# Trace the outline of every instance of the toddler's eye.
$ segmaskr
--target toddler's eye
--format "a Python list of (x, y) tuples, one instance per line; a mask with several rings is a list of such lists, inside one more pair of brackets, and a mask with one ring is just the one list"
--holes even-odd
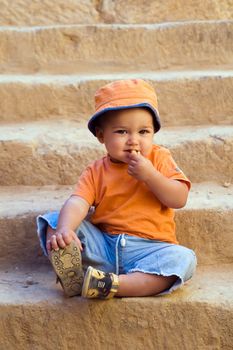
[(121, 129), (114, 131), (114, 133), (122, 134), (126, 134), (127, 132), (127, 130)]
[(145, 134), (150, 133), (150, 131), (146, 129), (143, 129), (138, 132), (141, 134)]

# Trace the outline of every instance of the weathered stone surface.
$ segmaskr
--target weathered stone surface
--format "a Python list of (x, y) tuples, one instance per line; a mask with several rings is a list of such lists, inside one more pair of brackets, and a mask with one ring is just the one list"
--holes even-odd
[[(197, 255), (199, 264), (233, 263), (233, 240), (232, 236), (233, 194), (233, 185), (227, 188), (213, 183), (199, 184), (201, 185), (194, 184), (190, 194), (188, 203), (185, 208), (176, 211), (177, 235), (179, 242), (183, 245), (195, 250)], [(47, 187), (0, 187), (1, 200), (0, 213), (0, 241), (1, 251), (0, 264), (10, 266), (14, 264), (19, 266), (23, 264), (27, 265), (44, 263), (45, 259), (41, 256), (41, 252), (36, 234), (35, 217), (39, 214), (49, 211), (60, 210), (62, 205), (72, 192), (73, 187), (57, 187), (53, 186)]]
[[(200, 203), (200, 208), (195, 210), (192, 208), (178, 212), (176, 217), (177, 229), (177, 234), (180, 244), (191, 248), (196, 252), (198, 259), (198, 264), (202, 265), (204, 264), (229, 263), (233, 263), (233, 256), (232, 221), (233, 209), (224, 209), (224, 207), (215, 209), (204, 208), (204, 204)], [(231, 201), (232, 199), (233, 193), (231, 193)]]
[(1, 0), (1, 12), (0, 25), (15, 25), (24, 26), (39, 25), (60, 24), (104, 22), (109, 23), (152, 23), (166, 21), (182, 20), (201, 19), (220, 19), (233, 18), (233, 4), (232, 0), (221, 0), (221, 4), (218, 0), (205, 0), (204, 2), (200, 0), (169, 0), (165, 1), (143, 0), (81, 0), (77, 1), (73, 0), (66, 0), (66, 2), (59, 0), (54, 1), (50, 0), (43, 1), (37, 0), (32, 1), (28, 0), (15, 0), (13, 7), (11, 1), (7, 0)]
[(156, 73), (152, 72), (136, 73), (81, 76), (77, 75), (72, 76), (6, 76), (2, 75), (0, 78), (0, 99), (1, 103), (0, 116), (0, 122), (10, 122), (35, 120), (62, 119), (74, 119), (78, 121), (86, 121), (94, 111), (94, 94), (97, 88), (111, 81), (119, 79), (136, 78), (142, 78), (150, 81), (157, 91), (159, 102), (159, 109), (163, 125), (164, 126), (199, 125), (208, 124), (233, 124), (232, 105), (231, 98), (233, 95), (233, 71), (179, 71), (177, 72), (168, 72)]
[(0, 26), (10, 26), (14, 25), (19, 26), (34, 26), (39, 25), (60, 24), (87, 23), (94, 23), (100, 20), (95, 0), (81, 0), (77, 1), (73, 0), (56, 0), (56, 2), (49, 0), (42, 1), (38, 0), (33, 1), (27, 0), (15, 0), (13, 7), (11, 2), (7, 0), (1, 0), (1, 13)]
[(197, 0), (193, 1), (189, 0), (188, 1), (182, 0), (177, 1), (171, 0), (165, 1), (141, 0), (130, 0), (126, 1), (122, 0), (117, 1), (111, 0), (102, 0), (99, 7), (103, 19), (106, 23), (112, 21), (118, 23), (120, 22), (125, 23), (153, 23), (166, 21), (167, 22), (176, 20), (209, 19), (220, 19), (233, 18), (233, 4), (232, 0), (222, 1), (221, 4), (216, 0), (212, 1), (208, 0), (204, 2)]
[(89, 71), (98, 72), (125, 71), (129, 72), (164, 69), (186, 69), (191, 67), (194, 69), (220, 67), (232, 67), (233, 55), (232, 40), (233, 20), (204, 22), (200, 21), (144, 25), (81, 25), (21, 28), (10, 28), (0, 27), (0, 72), (39, 73), (37, 72), (69, 73)]
[[(0, 131), (0, 185), (25, 185), (74, 184), (85, 167), (91, 162), (103, 156), (106, 152), (103, 146), (86, 128), (82, 129), (78, 123), (72, 122), (59, 121), (58, 123), (44, 123), (26, 124), (22, 127), (10, 126), (1, 126)], [(233, 147), (233, 126), (220, 126), (216, 127), (166, 128), (154, 136), (154, 142), (170, 148), (176, 162), (193, 182), (210, 181), (217, 181), (221, 183), (232, 181), (233, 165), (232, 159)]]
[[(0, 286), (0, 310), (1, 314), (0, 323), (0, 345), (1, 349), (14, 350), (16, 343), (19, 349), (32, 350), (73, 349), (88, 350), (92, 348), (98, 349), (146, 349), (171, 350), (182, 349), (186, 350), (195, 349), (231, 350), (233, 341), (231, 329), (232, 325), (233, 297), (232, 288), (232, 265), (215, 266), (211, 267), (199, 268), (195, 277), (185, 286), (171, 295), (163, 297), (113, 299), (108, 301), (90, 301), (77, 297), (68, 299), (64, 298), (60, 287), (55, 285), (54, 277), (48, 268), (37, 272), (32, 269), (24, 273), (24, 271), (1, 273), (0, 277), (5, 283)], [(28, 277), (29, 272), (36, 284), (25, 286), (25, 281)]]

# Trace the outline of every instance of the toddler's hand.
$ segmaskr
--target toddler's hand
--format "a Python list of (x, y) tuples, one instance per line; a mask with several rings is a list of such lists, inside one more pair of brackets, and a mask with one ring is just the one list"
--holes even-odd
[(64, 248), (71, 243), (72, 240), (75, 240), (77, 243), (81, 251), (83, 250), (81, 243), (75, 232), (69, 229), (62, 228), (57, 230), (56, 230), (55, 234), (50, 235), (47, 239), (46, 247), (48, 251), (49, 251), (53, 250), (51, 249), (58, 250), (60, 246), (60, 248)]
[(146, 181), (152, 172), (156, 171), (155, 170), (152, 164), (149, 159), (146, 158), (139, 153), (138, 154), (135, 150), (133, 152), (129, 154), (128, 169), (128, 174), (141, 181)]

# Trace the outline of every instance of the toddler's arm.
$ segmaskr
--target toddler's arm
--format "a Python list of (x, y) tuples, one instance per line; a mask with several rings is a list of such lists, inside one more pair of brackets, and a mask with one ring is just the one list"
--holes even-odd
[(82, 251), (81, 243), (76, 234), (75, 231), (82, 221), (86, 216), (90, 207), (90, 205), (82, 198), (78, 196), (71, 196), (65, 203), (62, 208), (60, 212), (57, 228), (55, 233), (50, 236), (47, 241), (47, 246), (46, 244), (48, 250), (54, 249), (55, 250), (59, 249), (59, 247), (63, 248), (67, 245), (74, 239), (77, 243)]
[(129, 154), (128, 173), (139, 180), (144, 181), (145, 183), (161, 202), (166, 206), (172, 208), (182, 208), (186, 203), (188, 195), (188, 187), (184, 182), (172, 179), (166, 177), (154, 168), (153, 164), (146, 158), (139, 154)]

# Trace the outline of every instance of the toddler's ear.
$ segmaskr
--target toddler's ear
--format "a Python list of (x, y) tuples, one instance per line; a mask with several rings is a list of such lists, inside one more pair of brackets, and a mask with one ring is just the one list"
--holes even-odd
[(104, 143), (104, 136), (103, 129), (99, 127), (95, 127), (96, 136), (98, 140), (100, 143)]

